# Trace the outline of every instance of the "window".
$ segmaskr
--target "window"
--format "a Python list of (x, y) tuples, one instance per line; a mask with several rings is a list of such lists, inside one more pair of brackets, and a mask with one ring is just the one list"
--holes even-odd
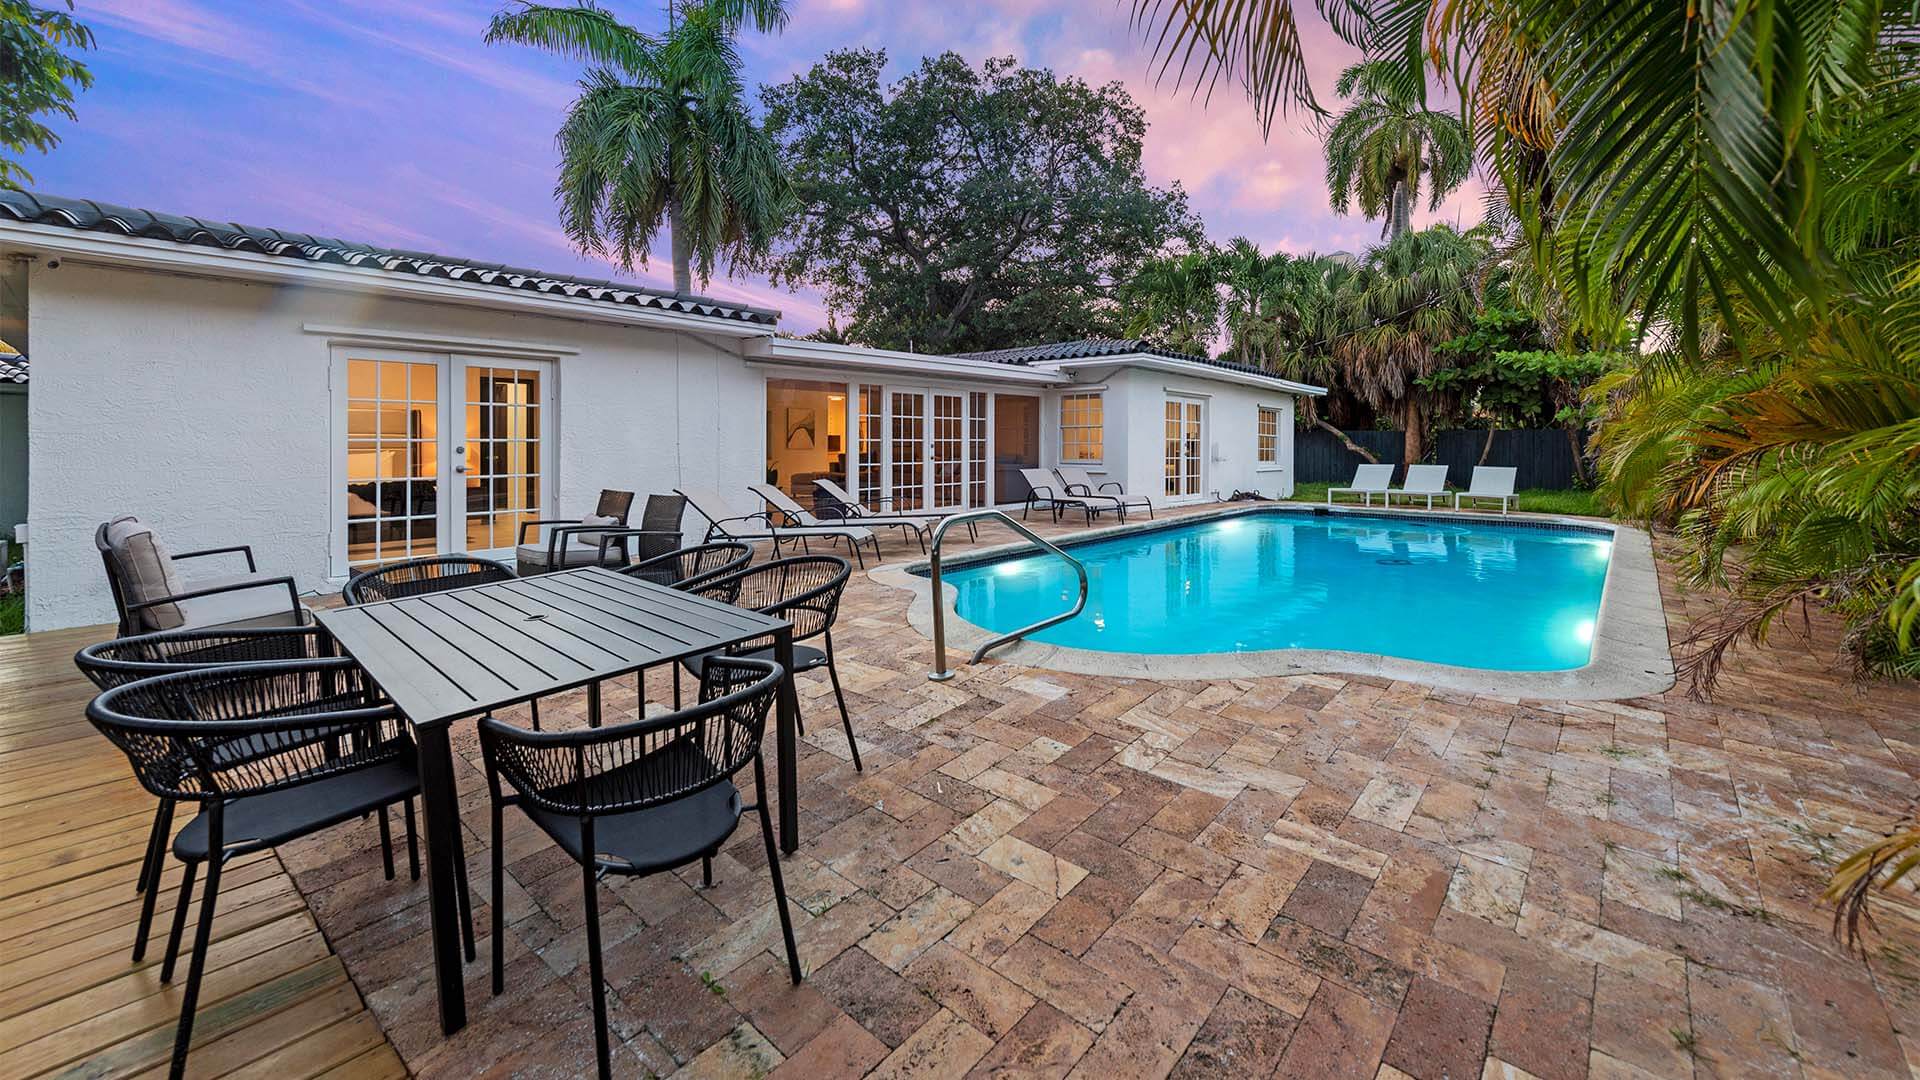
[(1103, 461), (1103, 401), (1100, 393), (1062, 394), (1061, 401), (1061, 461), (1067, 463)]
[(1279, 410), (1268, 407), (1259, 407), (1258, 412), (1257, 435), (1257, 461), (1261, 464), (1277, 464), (1279, 460), (1278, 454)]
[(987, 506), (986, 476), (987, 462), (987, 407), (988, 397), (985, 392), (970, 392), (969, 397), (967, 464), (968, 472), (968, 506), (977, 508)]

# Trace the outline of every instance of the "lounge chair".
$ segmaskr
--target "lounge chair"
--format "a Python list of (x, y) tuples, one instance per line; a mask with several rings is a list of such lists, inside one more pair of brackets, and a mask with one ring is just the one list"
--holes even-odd
[(844, 511), (843, 518), (886, 517), (943, 518), (953, 511), (929, 508), (902, 510), (888, 509), (887, 504), (890, 500), (886, 497), (878, 497), (879, 509), (875, 510), (855, 498), (839, 483), (827, 477), (816, 477), (813, 482), (817, 490), (825, 495)]
[[(1120, 517), (1123, 522), (1128, 511), (1137, 508), (1145, 508), (1151, 520), (1154, 515), (1153, 503), (1146, 495), (1129, 495), (1122, 484), (1112, 481), (1104, 482), (1096, 486), (1085, 469), (1080, 467), (1058, 466), (1053, 471), (1063, 485), (1062, 490), (1069, 495), (1091, 498), (1111, 498), (1117, 503)], [(1107, 494), (1109, 488), (1113, 493)]]
[(769, 541), (773, 543), (776, 557), (780, 555), (783, 542), (799, 542), (806, 551), (809, 539), (821, 539), (846, 543), (860, 565), (864, 568), (864, 558), (861, 546), (872, 547), (878, 560), (880, 556), (876, 535), (870, 530), (860, 526), (795, 527), (776, 523), (767, 511), (742, 515), (728, 515), (723, 511), (726, 504), (709, 490), (678, 488), (675, 493), (687, 498), (687, 505), (709, 523), (705, 540)]
[(1062, 482), (1048, 470), (1039, 468), (1024, 468), (1019, 471), (1030, 487), (1022, 512), (1023, 521), (1031, 509), (1044, 508), (1051, 511), (1052, 518), (1057, 524), (1066, 510), (1077, 509), (1084, 513), (1090, 525), (1099, 513), (1111, 510), (1118, 514), (1121, 510), (1119, 501), (1108, 496), (1095, 499), (1065, 493)]
[[(843, 521), (822, 519), (804, 507), (774, 484), (749, 484), (749, 489), (785, 518), (780, 524), (805, 528), (822, 528), (844, 525)], [(871, 529), (892, 528), (901, 530), (902, 534), (917, 539), (924, 553), (926, 549), (926, 531), (935, 522), (930, 518), (901, 515), (872, 515), (860, 517), (859, 527)]]
[[(244, 629), (305, 626), (310, 620), (308, 610), (300, 603), (293, 578), (259, 574), (250, 545), (235, 545), (171, 554), (150, 527), (129, 515), (99, 525), (95, 535), (118, 616), (118, 637), (164, 630)], [(222, 554), (239, 554), (246, 560), (247, 573), (183, 582), (173, 563)]]
[(1328, 488), (1326, 497), (1327, 505), (1334, 505), (1334, 497), (1336, 493), (1359, 494), (1363, 495), (1363, 505), (1371, 506), (1371, 495), (1377, 493), (1385, 498), (1390, 490), (1392, 476), (1395, 466), (1391, 464), (1364, 464), (1357, 466), (1354, 478), (1349, 486)]
[(1499, 502), (1502, 514), (1508, 513), (1510, 507), (1517, 508), (1517, 496), (1515, 492), (1517, 469), (1513, 467), (1476, 466), (1472, 475), (1469, 490), (1454, 494), (1454, 508), (1459, 510), (1461, 499), (1474, 500), (1495, 500)]
[[(857, 500), (838, 483), (828, 478), (815, 478), (815, 489), (831, 501), (827, 521), (867, 523), (868, 518), (898, 517), (924, 519), (932, 524), (962, 510), (922, 508), (908, 510), (877, 512)], [(977, 521), (969, 519), (965, 524), (971, 539), (978, 540)], [(879, 501), (883, 509), (890, 500), (881, 496)]]
[(1386, 495), (1387, 505), (1391, 507), (1393, 497), (1397, 495), (1413, 498), (1425, 497), (1427, 509), (1431, 509), (1436, 495), (1444, 499), (1447, 494), (1445, 489), (1448, 470), (1446, 465), (1412, 465), (1407, 467), (1407, 473), (1401, 488), (1388, 491)]

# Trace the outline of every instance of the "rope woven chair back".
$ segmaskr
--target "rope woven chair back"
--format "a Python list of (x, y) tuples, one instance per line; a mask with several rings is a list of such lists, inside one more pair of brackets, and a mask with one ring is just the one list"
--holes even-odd
[(628, 519), (635, 496), (634, 492), (609, 489), (602, 489), (594, 512), (596, 516), (615, 518), (620, 525), (624, 526)]
[(506, 779), (527, 803), (550, 812), (585, 817), (639, 810), (684, 798), (721, 782), (755, 760), (783, 672), (777, 663), (720, 657), (704, 668), (697, 705), (667, 715), (614, 726), (559, 732), (533, 732), (487, 717), (480, 722), (480, 739), (489, 772)]
[(314, 659), (333, 655), (332, 637), (319, 626), (247, 629), (168, 631), (102, 641), (80, 650), (75, 657), (76, 667), (102, 691), (143, 678), (198, 668)]
[(350, 605), (391, 600), (514, 579), (514, 572), (502, 563), (474, 556), (438, 556), (397, 563), (365, 571), (353, 577), (342, 590), (343, 599)]
[[(793, 640), (799, 642), (830, 631), (837, 614), (837, 607), (851, 572), (851, 564), (840, 556), (814, 555), (779, 559), (689, 584), (687, 591), (790, 621)], [(745, 654), (767, 647), (771, 639), (761, 638), (730, 647), (728, 652)]]
[(753, 554), (751, 545), (736, 541), (719, 541), (680, 549), (622, 568), (621, 572), (644, 581), (675, 587), (740, 568), (751, 561)]
[(126, 754), (142, 786), (158, 797), (200, 802), (263, 794), (413, 755), (413, 748), (398, 710), (385, 701), (365, 673), (349, 658), (189, 670), (128, 683), (100, 694), (87, 707), (88, 720)]

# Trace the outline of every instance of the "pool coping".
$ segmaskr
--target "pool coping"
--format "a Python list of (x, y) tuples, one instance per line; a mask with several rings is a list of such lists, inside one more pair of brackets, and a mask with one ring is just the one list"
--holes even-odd
[[(1616, 700), (1661, 694), (1675, 683), (1667, 624), (1650, 536), (1645, 531), (1616, 523), (1579, 517), (1514, 513), (1505, 515), (1291, 503), (1262, 502), (1231, 505), (1172, 518), (1094, 528), (1048, 539), (1062, 547), (1248, 514), (1327, 513), (1492, 525), (1555, 525), (1611, 534), (1613, 545), (1596, 625), (1592, 660), (1581, 668), (1559, 671), (1507, 671), (1462, 667), (1375, 654), (1335, 650), (1283, 649), (1227, 653), (1162, 654), (1100, 651), (1022, 640), (997, 649), (991, 659), (1033, 668), (1079, 674), (1175, 681), (1333, 674), (1374, 676), (1497, 697), (1572, 700)], [(911, 593), (907, 622), (923, 637), (932, 637), (932, 598), (926, 558), (869, 569), (870, 580)], [(975, 647), (998, 635), (960, 617), (953, 609), (954, 586), (944, 583), (949, 664), (963, 665)], [(1030, 543), (1018, 541), (943, 557), (943, 570), (972, 565), (1033, 549)]]

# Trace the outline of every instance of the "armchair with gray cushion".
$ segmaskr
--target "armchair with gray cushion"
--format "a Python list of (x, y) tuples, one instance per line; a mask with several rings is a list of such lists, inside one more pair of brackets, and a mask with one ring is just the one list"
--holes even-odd
[[(601, 532), (608, 529), (625, 530), (634, 496), (632, 491), (602, 490), (593, 513), (574, 519), (547, 519), (522, 522), (516, 543), (517, 572), (523, 576), (574, 567), (595, 565), (599, 558)], [(538, 527), (546, 530), (545, 542), (529, 541), (528, 532)], [(613, 565), (624, 565), (626, 558), (624, 541), (621, 558)]]
[(687, 503), (686, 496), (675, 494), (650, 494), (645, 505), (640, 529), (602, 529), (597, 534), (597, 555), (591, 562), (596, 565), (618, 567), (627, 566), (628, 546), (632, 546), (632, 560), (637, 563), (647, 563), (679, 550), (683, 543), (682, 520)]
[[(250, 545), (235, 545), (171, 554), (150, 527), (130, 515), (101, 524), (95, 534), (118, 617), (118, 637), (174, 629), (257, 628), (306, 625), (311, 619), (290, 576), (260, 575)], [(238, 555), (245, 559), (246, 571), (186, 582), (174, 564), (221, 555)]]

